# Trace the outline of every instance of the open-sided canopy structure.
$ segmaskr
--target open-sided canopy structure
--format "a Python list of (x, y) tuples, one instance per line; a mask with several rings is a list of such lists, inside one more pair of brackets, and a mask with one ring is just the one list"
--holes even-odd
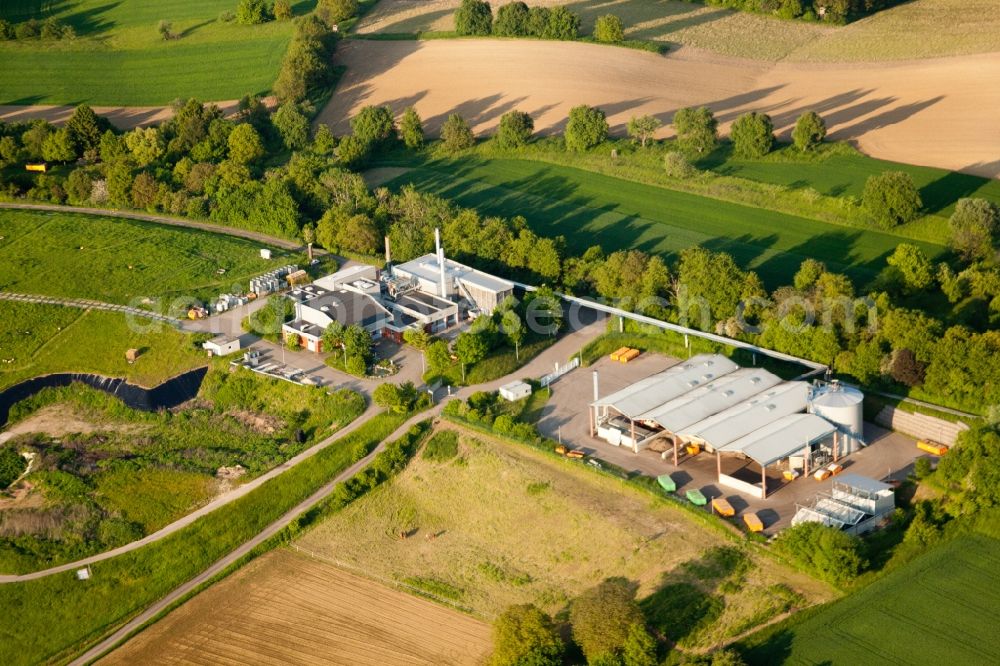
[(796, 413), (781, 418), (723, 446), (717, 447), (718, 452), (724, 454), (740, 454), (765, 467), (799, 452), (809, 445), (832, 435), (837, 429), (822, 417), (806, 413)]

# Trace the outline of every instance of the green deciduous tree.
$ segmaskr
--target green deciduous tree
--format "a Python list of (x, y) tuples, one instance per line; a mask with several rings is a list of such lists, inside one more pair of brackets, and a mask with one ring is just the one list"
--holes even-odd
[(525, 2), (515, 1), (504, 5), (498, 8), (493, 22), (492, 31), (495, 36), (516, 37), (529, 35), (529, 9)]
[(494, 650), (490, 660), (490, 666), (559, 666), (562, 662), (564, 644), (550, 617), (532, 604), (511, 606), (498, 616), (493, 625)]
[(455, 24), (456, 32), (460, 35), (485, 36), (491, 33), (493, 19), (490, 4), (482, 0), (462, 0), (461, 4), (455, 13)]
[(901, 243), (886, 261), (889, 266), (896, 269), (899, 273), (905, 290), (910, 293), (925, 290), (933, 284), (935, 272), (933, 265), (920, 248), (915, 245), (907, 243)]
[(357, 15), (359, 8), (359, 4), (358, 0), (320, 0), (317, 6), (317, 14), (330, 25), (334, 25), (347, 20)]
[(627, 122), (627, 133), (635, 140), (640, 142), (641, 146), (645, 147), (648, 141), (652, 139), (658, 129), (662, 126), (662, 123), (657, 117), (650, 115), (634, 116)]
[(579, 17), (564, 6), (557, 6), (549, 9), (547, 24), (542, 36), (548, 39), (567, 40), (575, 40), (579, 35), (580, 26), (581, 22)]
[(867, 178), (862, 197), (863, 205), (872, 217), (875, 224), (882, 228), (889, 228), (914, 220), (918, 215), (923, 205), (919, 192), (911, 176), (905, 172), (890, 171)]
[(566, 146), (571, 150), (582, 151), (592, 148), (604, 142), (608, 136), (609, 127), (604, 110), (585, 105), (581, 105), (571, 109), (565, 133)]
[(570, 604), (570, 619), (574, 640), (581, 648), (588, 661), (607, 655), (617, 654), (625, 645), (628, 640), (631, 628), (637, 624), (641, 626), (644, 621), (642, 613), (635, 599), (635, 590), (627, 581), (620, 579), (609, 579), (584, 592)]
[(656, 641), (649, 633), (644, 625), (637, 622), (630, 627), (621, 655), (622, 666), (658, 666)]
[(16, 479), (23, 473), (27, 466), (27, 461), (11, 447), (0, 448), (0, 490), (4, 490)]
[(273, 7), (273, 14), (276, 20), (286, 20), (291, 18), (293, 14), (289, 0), (275, 0)]
[(312, 145), (312, 151), (318, 155), (327, 156), (333, 155), (336, 148), (336, 139), (327, 124), (320, 124), (314, 133)]
[(990, 259), (995, 255), (995, 246), (997, 235), (1000, 231), (1000, 209), (990, 201), (979, 198), (962, 198), (957, 203), (955, 210), (950, 219), (950, 246), (967, 261)]
[(259, 133), (249, 124), (245, 123), (236, 126), (229, 135), (227, 142), (229, 158), (239, 164), (248, 164), (254, 162), (264, 156), (265, 149)]
[(76, 147), (72, 138), (67, 128), (63, 127), (51, 132), (45, 139), (42, 145), (42, 156), (44, 160), (52, 162), (67, 162), (75, 160), (77, 155)]
[(866, 565), (862, 552), (863, 545), (859, 539), (835, 528), (826, 526), (819, 523), (807, 522), (786, 529), (780, 534), (775, 542), (775, 549), (801, 565), (818, 578), (837, 584), (842, 584), (848, 582), (857, 576)]
[(378, 405), (390, 411), (401, 414), (405, 414), (411, 410), (417, 398), (417, 392), (413, 382), (408, 382), (398, 385), (388, 382), (384, 382), (375, 389), (372, 395), (373, 401)]
[(304, 115), (296, 103), (286, 102), (280, 106), (272, 116), (271, 121), (279, 134), (285, 147), (291, 150), (301, 150), (308, 144), (310, 127), (308, 118)]
[(385, 145), (396, 136), (396, 131), (394, 119), (391, 109), (386, 106), (366, 106), (360, 110), (356, 116), (351, 119), (352, 132), (357, 138), (368, 143), (375, 148), (379, 148)]
[(534, 131), (534, 121), (528, 113), (515, 110), (506, 113), (501, 117), (496, 137), (497, 146), (507, 149), (516, 148), (525, 145), (530, 139)]
[(349, 135), (342, 138), (336, 148), (336, 155), (339, 162), (346, 168), (357, 168), (361, 167), (371, 154), (371, 144), (353, 135)]
[(677, 135), (677, 142), (682, 151), (691, 156), (702, 156), (712, 152), (717, 144), (717, 122), (711, 111), (707, 107), (689, 108), (678, 109), (673, 119), (673, 125)]
[(623, 41), (624, 37), (624, 27), (620, 18), (612, 14), (608, 14), (600, 16), (596, 19), (593, 33), (593, 37), (598, 41), (608, 43), (617, 43)]
[(468, 332), (464, 332), (459, 334), (455, 341), (455, 352), (458, 357), (460, 362), (464, 365), (472, 365), (484, 359), (489, 350), (484, 336), (480, 334)]
[[(160, 158), (165, 153), (166, 144), (162, 135), (158, 128), (153, 127), (137, 128), (126, 134), (124, 138), (125, 143), (132, 158), (139, 167), (145, 166)], [(102, 157), (104, 151), (102, 145)]]
[(266, 0), (240, 0), (237, 7), (236, 14), (236, 21), (241, 24), (250, 25), (263, 23), (270, 19), (270, 8)]
[(444, 147), (450, 152), (456, 152), (470, 148), (474, 145), (474, 137), (471, 129), (465, 119), (460, 114), (451, 114), (442, 126), (441, 135)]
[(774, 142), (774, 127), (771, 118), (766, 114), (754, 112), (750, 112), (739, 117), (732, 125), (730, 135), (734, 148), (734, 152), (738, 157), (749, 158), (759, 158), (770, 152)]
[(405, 110), (401, 119), (399, 132), (405, 146), (412, 150), (421, 148), (424, 144), (424, 132), (422, 120), (414, 107), (410, 106)]
[(93, 110), (88, 105), (78, 105), (65, 126), (80, 153), (98, 149), (100, 145), (102, 132), (109, 126), (108, 122), (97, 116)]
[(804, 151), (813, 149), (823, 141), (827, 132), (824, 120), (815, 111), (808, 111), (799, 116), (792, 134), (794, 145), (800, 150)]

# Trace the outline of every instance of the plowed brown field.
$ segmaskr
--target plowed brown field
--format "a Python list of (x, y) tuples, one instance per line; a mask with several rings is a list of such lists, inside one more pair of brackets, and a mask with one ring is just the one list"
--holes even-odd
[(192, 599), (100, 662), (104, 664), (331, 664), (384, 666), (388, 664), (480, 664), (491, 645), (489, 626), (465, 614), (382, 585), (284, 548), (260, 558), (229, 578)]

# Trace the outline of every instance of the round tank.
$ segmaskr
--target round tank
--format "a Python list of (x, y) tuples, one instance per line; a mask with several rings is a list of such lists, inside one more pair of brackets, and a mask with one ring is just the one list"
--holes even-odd
[(832, 383), (816, 389), (810, 402), (812, 412), (823, 417), (858, 440), (863, 439), (863, 394), (860, 390), (837, 383)]

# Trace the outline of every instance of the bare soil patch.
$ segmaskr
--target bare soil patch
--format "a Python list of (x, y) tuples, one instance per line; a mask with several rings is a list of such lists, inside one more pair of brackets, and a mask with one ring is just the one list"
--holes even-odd
[(250, 663), (261, 664), (341, 664), (354, 666), (396, 664), (477, 664), (491, 647), (489, 626), (464, 614), (396, 590), (286, 549), (280, 549), (264, 556), (188, 602), (102, 660), (101, 664), (122, 664), (180, 662), (191, 664)]
[(1000, 101), (1000, 67), (1000, 53), (957, 58), (917, 60), (880, 65), (768, 63), (726, 57), (687, 47), (667, 56), (590, 44), (523, 40), (462, 40), (388, 42), (352, 41), (344, 44), (337, 58), (349, 68), (331, 101), (318, 118), (339, 133), (349, 132), (348, 119), (366, 104), (387, 104), (400, 114), (405, 107), (415, 105), (431, 133), (436, 133), (449, 113), (461, 113), (479, 134), (493, 132), (502, 113), (514, 109), (530, 112), (540, 133), (562, 131), (570, 108), (582, 103), (604, 108), (614, 132), (622, 133), (629, 117), (649, 113), (668, 123), (678, 108), (705, 104), (717, 112), (723, 133), (741, 113), (752, 110), (770, 113), (781, 136), (787, 136), (799, 113), (813, 109), (825, 116), (832, 139), (853, 141), (864, 152), (884, 159), (964, 171), (990, 177), (1000, 177), (1000, 117), (994, 112)]
[(141, 426), (126, 424), (98, 424), (80, 417), (70, 406), (63, 404), (43, 407), (27, 418), (16, 423), (0, 434), (0, 444), (22, 434), (35, 433), (43, 433), (51, 437), (62, 437), (69, 434), (85, 434), (102, 431), (119, 431), (140, 430)]

